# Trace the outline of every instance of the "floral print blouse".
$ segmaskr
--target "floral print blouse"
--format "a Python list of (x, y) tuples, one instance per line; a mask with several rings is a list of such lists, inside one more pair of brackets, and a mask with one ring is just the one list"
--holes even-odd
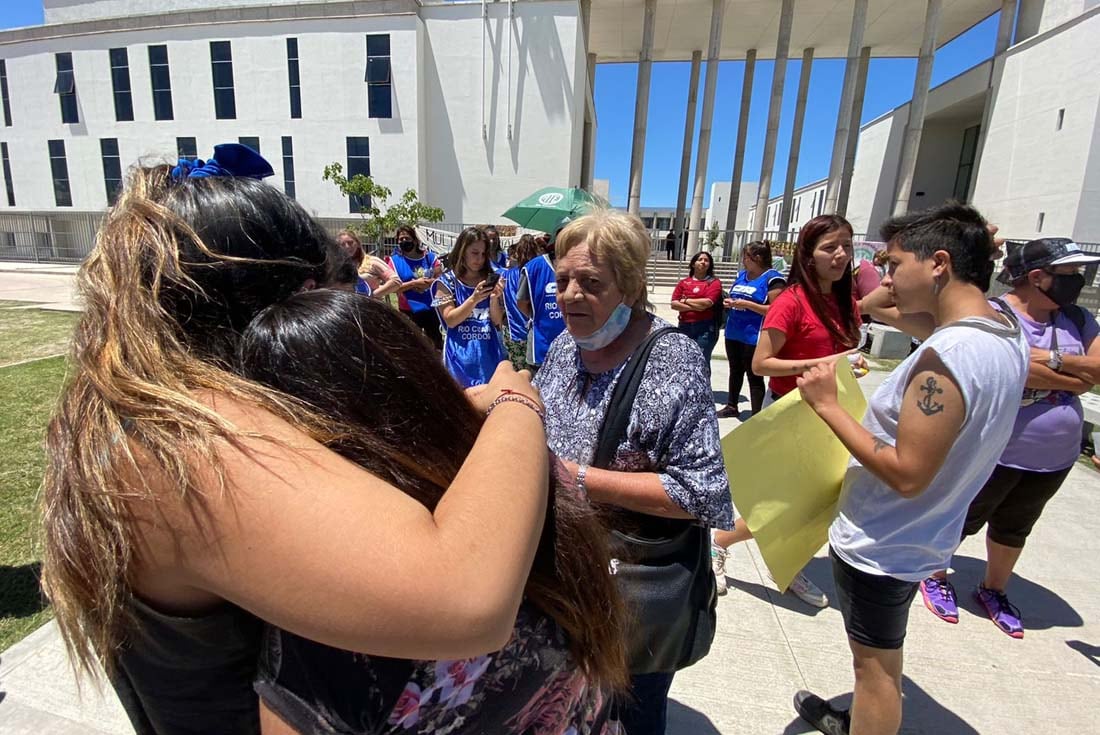
[(549, 735), (610, 735), (612, 726), (609, 722), (610, 698), (587, 679), (567, 650), (564, 633), (551, 619), (526, 602), (520, 608), (512, 638), (501, 651), (471, 659), (444, 661), (409, 661), (357, 654), (325, 646), (272, 627), (268, 629), (256, 689), (264, 703), (289, 725), (304, 734), (318, 734)]

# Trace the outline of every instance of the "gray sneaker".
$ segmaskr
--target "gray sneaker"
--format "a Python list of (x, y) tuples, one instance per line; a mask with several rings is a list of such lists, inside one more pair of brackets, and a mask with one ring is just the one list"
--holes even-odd
[(711, 552), (712, 570), (715, 576), (716, 581), (717, 593), (719, 596), (726, 595), (728, 590), (725, 568), (725, 563), (729, 554), (728, 550), (717, 544), (711, 543)]
[(824, 592), (812, 582), (800, 571), (792, 581), (787, 591), (789, 592), (807, 604), (819, 608), (824, 608), (828, 606), (828, 599)]
[(835, 709), (826, 701), (811, 692), (803, 690), (796, 693), (794, 700), (794, 708), (800, 717), (820, 732), (830, 735), (849, 735), (850, 723), (850, 716), (848, 711)]

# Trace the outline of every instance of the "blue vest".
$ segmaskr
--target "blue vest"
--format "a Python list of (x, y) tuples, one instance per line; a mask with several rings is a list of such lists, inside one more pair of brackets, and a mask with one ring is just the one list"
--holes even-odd
[[(447, 327), (444, 348), (444, 365), (464, 388), (488, 383), (500, 362), (508, 359), (498, 331), (491, 321), (488, 296), (474, 307), (471, 315), (455, 327)], [(439, 278), (451, 292), (456, 306), (466, 301), (474, 293), (474, 288), (466, 285), (459, 280), (451, 270)]]
[[(408, 282), (420, 277), (431, 277), (436, 261), (436, 255), (429, 250), (421, 259), (410, 259), (401, 254), (399, 250), (395, 250), (390, 259), (395, 271), (403, 282)], [(401, 292), (399, 301), (407, 303), (409, 311), (413, 313), (431, 309), (432, 296), (430, 288), (422, 293), (412, 290)], [(423, 275), (419, 276), (416, 272), (418, 268), (423, 270)]]
[(372, 296), (373, 291), (369, 283), (360, 276), (357, 280), (355, 287), (355, 291), (366, 296)]
[(555, 272), (548, 255), (545, 254), (531, 260), (522, 269), (526, 275), (531, 302), (532, 314), (531, 329), (534, 341), (534, 363), (541, 365), (553, 340), (564, 330), (565, 324), (556, 301), (557, 286)]
[(504, 271), (502, 275), (504, 282), (503, 296), (507, 315), (508, 331), (508, 337), (513, 341), (525, 341), (529, 332), (528, 317), (518, 308), (517, 296), (521, 275), (521, 269), (517, 266)]
[(508, 268), (508, 255), (506, 251), (502, 249), (497, 255), (496, 259), (490, 261), (495, 270), (503, 271)]
[[(724, 338), (755, 346), (757, 342), (764, 316), (747, 309), (739, 310), (729, 309)], [(766, 304), (770, 282), (777, 278), (782, 278), (781, 274), (773, 269), (769, 269), (755, 279), (749, 280), (746, 271), (742, 268), (728, 294), (728, 298), (749, 300), (759, 304)]]

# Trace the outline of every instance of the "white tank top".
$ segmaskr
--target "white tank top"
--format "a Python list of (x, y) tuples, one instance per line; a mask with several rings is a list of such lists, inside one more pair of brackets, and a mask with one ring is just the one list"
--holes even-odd
[(934, 350), (960, 387), (965, 407), (965, 421), (939, 472), (920, 496), (904, 498), (852, 458), (844, 480), (837, 515), (829, 531), (830, 543), (839, 557), (860, 571), (916, 582), (946, 567), (958, 545), (968, 507), (990, 475), (1010, 437), (1028, 371), (1029, 349), (1021, 330), (984, 318), (968, 318), (940, 328), (884, 381), (871, 398), (862, 424), (871, 434), (895, 445), (901, 404), (912, 371), (923, 351)]

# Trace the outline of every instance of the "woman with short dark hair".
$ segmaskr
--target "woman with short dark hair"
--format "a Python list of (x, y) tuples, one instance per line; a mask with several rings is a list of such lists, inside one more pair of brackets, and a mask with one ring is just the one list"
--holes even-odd
[(397, 227), (395, 235), (397, 246), (386, 261), (401, 279), (402, 283), (397, 291), (400, 311), (412, 319), (438, 349), (442, 349), (442, 334), (439, 320), (432, 306), (432, 287), (436, 278), (443, 272), (443, 265), (433, 252), (421, 243), (414, 227), (407, 225)]

